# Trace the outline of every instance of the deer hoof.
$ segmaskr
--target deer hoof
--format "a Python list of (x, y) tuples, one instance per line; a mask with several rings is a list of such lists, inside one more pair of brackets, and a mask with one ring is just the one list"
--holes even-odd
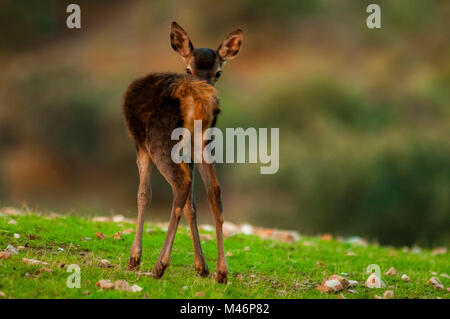
[(152, 273), (154, 278), (158, 279), (162, 277), (164, 273), (164, 272), (168, 265), (164, 265), (163, 263), (159, 262), (157, 262), (154, 267)]
[(218, 283), (222, 284), (226, 284), (227, 282), (227, 273), (221, 272), (217, 272), (215, 278), (217, 282)]
[(131, 255), (128, 264), (128, 270), (136, 271), (139, 270), (140, 262), (140, 257), (131, 257)]
[(196, 268), (197, 273), (200, 277), (205, 278), (209, 276), (209, 270), (207, 264), (204, 264), (204, 266)]

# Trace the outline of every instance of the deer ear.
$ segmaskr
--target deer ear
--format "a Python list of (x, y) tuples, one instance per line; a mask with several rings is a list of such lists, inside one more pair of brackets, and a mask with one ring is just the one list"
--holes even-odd
[(191, 54), (194, 49), (193, 45), (184, 29), (179, 25), (175, 22), (172, 22), (171, 29), (170, 37), (171, 47), (177, 52), (184, 58), (188, 57)]
[(237, 56), (241, 46), (243, 38), (243, 32), (240, 28), (230, 33), (227, 37), (221, 44), (218, 49), (218, 53), (222, 60), (228, 60), (232, 59)]

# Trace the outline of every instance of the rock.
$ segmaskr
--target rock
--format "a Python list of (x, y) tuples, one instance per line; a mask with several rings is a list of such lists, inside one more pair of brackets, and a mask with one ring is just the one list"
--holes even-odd
[(211, 234), (200, 234), (199, 236), (201, 241), (203, 242), (204, 241), (209, 241), (214, 239), (213, 235)]
[[(298, 241), (299, 239), (299, 234), (293, 231), (275, 231), (269, 236), (265, 237), (265, 235), (259, 237), (263, 238), (271, 238), (274, 240), (289, 243), (294, 243)], [(269, 234), (271, 230), (265, 230), (265, 234)]]
[(396, 275), (397, 272), (396, 271), (394, 267), (392, 267), (384, 274), (387, 276), (391, 276)]
[(368, 242), (364, 239), (357, 236), (353, 236), (348, 239), (347, 242), (348, 243), (355, 245), (362, 246), (367, 246), (368, 244)]
[(367, 287), (372, 289), (373, 288), (382, 288), (386, 286), (384, 282), (374, 273), (372, 273), (368, 278), (365, 284), (366, 286)]
[(447, 252), (447, 248), (445, 247), (438, 247), (434, 249), (433, 249), (431, 254), (434, 255), (432, 256), (446, 254)]
[(5, 260), (8, 259), (12, 256), (12, 253), (10, 251), (6, 250), (1, 252), (0, 253), (0, 260), (5, 259)]
[(436, 277), (432, 277), (425, 283), (429, 285), (431, 284), (436, 290), (440, 290), (444, 289), (444, 287), (440, 280)]
[(383, 298), (386, 299), (390, 299), (394, 297), (394, 292), (392, 290), (388, 290), (383, 294)]
[(113, 289), (115, 285), (109, 280), (101, 280), (97, 282), (96, 285), (98, 288), (106, 290)]
[(131, 292), (137, 293), (135, 292), (140, 292), (144, 289), (139, 286), (135, 284), (136, 285), (131, 286)]
[(11, 245), (8, 245), (6, 249), (6, 251), (8, 251), (12, 254), (19, 254), (19, 253), (15, 247)]
[(99, 217), (94, 217), (92, 220), (95, 222), (109, 222), (112, 220), (108, 217), (102, 216), (97, 216)]
[(36, 265), (48, 265), (48, 263), (33, 259), (23, 258), (22, 261), (23, 262), (27, 264)]
[(251, 225), (247, 224), (244, 224), (240, 226), (240, 231), (242, 234), (249, 235), (253, 235), (254, 233), (253, 227)]
[(112, 221), (118, 223), (126, 221), (125, 217), (122, 215), (115, 215), (114, 217), (113, 215)]
[(401, 277), (402, 280), (406, 282), (409, 282), (410, 280), (409, 276), (408, 276), (405, 274), (404, 273)]
[(110, 261), (106, 259), (101, 259), (99, 263), (99, 267), (108, 268), (112, 267), (112, 265)]
[(125, 291), (131, 291), (131, 288), (128, 282), (124, 280), (116, 280), (114, 283), (114, 287), (116, 290)]
[(39, 275), (46, 272), (48, 273), (52, 273), (53, 271), (53, 269), (44, 267), (45, 268), (41, 268), (35, 273)]
[(120, 240), (122, 237), (122, 232), (119, 231), (113, 235), (113, 239), (116, 240)]
[(96, 235), (97, 238), (101, 240), (104, 240), (107, 236), (101, 233), (102, 232), (97, 232)]
[(348, 280), (345, 278), (341, 276), (337, 275), (332, 275), (319, 286), (318, 285), (317, 289), (323, 292), (330, 293), (341, 291), (348, 288), (350, 284)]

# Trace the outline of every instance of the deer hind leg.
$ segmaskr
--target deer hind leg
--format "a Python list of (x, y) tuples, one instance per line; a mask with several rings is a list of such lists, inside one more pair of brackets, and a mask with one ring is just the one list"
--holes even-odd
[(211, 208), (214, 214), (216, 229), (216, 234), (218, 251), (218, 255), (216, 277), (217, 282), (222, 283), (227, 283), (228, 268), (224, 252), (223, 237), (223, 230), (222, 226), (224, 221), (223, 216), (221, 198), (221, 190), (215, 171), (213, 164), (201, 163), (196, 165), (198, 168), (206, 188), (208, 200)]
[(137, 166), (138, 166), (140, 182), (137, 196), (138, 214), (135, 237), (130, 252), (130, 258), (128, 264), (128, 269), (133, 270), (138, 270), (142, 253), (142, 237), (145, 211), (151, 201), (151, 197), (150, 176), (151, 172), (150, 170), (152, 162), (148, 153), (144, 148), (138, 148), (137, 155)]
[(162, 157), (155, 154), (156, 156), (152, 157), (154, 162), (158, 169), (172, 187), (173, 197), (173, 202), (169, 224), (165, 240), (157, 261), (153, 269), (153, 274), (155, 278), (161, 278), (165, 270), (169, 265), (170, 261), (170, 257), (175, 236), (182, 212), (191, 188), (191, 171), (188, 165), (184, 163), (178, 164), (174, 163), (169, 156)]
[[(195, 268), (198, 274), (202, 277), (207, 277), (209, 274), (209, 270), (204, 257), (202, 250), (198, 231), (196, 215), (196, 206), (194, 198), (194, 187), (192, 182), (191, 191), (187, 199), (184, 209), (184, 213), (190, 227), (192, 238), (194, 250), (194, 260)], [(192, 181), (194, 178), (194, 169), (192, 169)]]

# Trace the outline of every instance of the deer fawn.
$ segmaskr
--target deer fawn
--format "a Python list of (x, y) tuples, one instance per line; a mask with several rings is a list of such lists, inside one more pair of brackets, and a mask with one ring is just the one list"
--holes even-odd
[[(219, 112), (219, 106), (214, 85), (221, 74), (221, 69), (225, 62), (235, 57), (239, 52), (243, 37), (242, 29), (238, 29), (228, 35), (217, 50), (206, 48), (195, 49), (187, 34), (177, 23), (172, 22), (170, 38), (172, 48), (182, 56), (187, 66), (186, 74), (168, 73), (153, 73), (132, 83), (126, 92), (123, 107), (127, 128), (136, 145), (137, 153), (137, 163), (140, 179), (137, 197), (138, 213), (136, 232), (130, 253), (128, 268), (132, 270), (138, 270), (142, 253), (142, 236), (145, 210), (151, 201), (150, 172), (153, 163), (170, 185), (173, 193), (172, 209), (165, 241), (153, 270), (153, 277), (160, 278), (168, 266), (176, 232), (182, 211), (188, 220), (193, 239), (195, 269), (200, 276), (205, 277), (210, 274), (202, 252), (196, 221), (196, 208), (193, 195), (192, 183), (194, 164), (188, 163), (174, 163), (171, 158), (171, 150), (177, 141), (171, 140), (171, 132), (178, 127), (185, 127), (191, 131), (195, 120), (201, 120), (203, 129), (214, 126)], [(216, 280), (220, 283), (227, 283), (228, 269), (224, 253), (222, 228), (223, 218), (220, 187), (213, 164), (203, 162), (195, 164), (206, 187), (209, 203), (215, 218), (218, 253)]]

